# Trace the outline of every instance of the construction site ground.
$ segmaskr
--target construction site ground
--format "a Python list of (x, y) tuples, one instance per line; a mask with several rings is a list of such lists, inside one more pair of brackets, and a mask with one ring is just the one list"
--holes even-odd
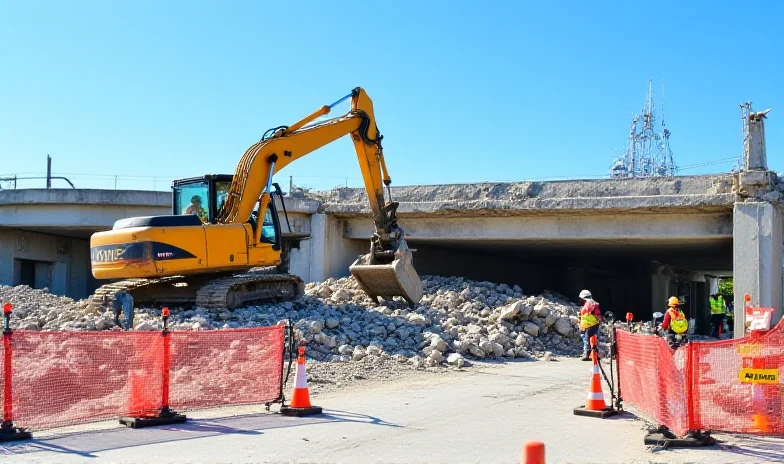
[(522, 444), (529, 439), (545, 442), (547, 463), (674, 463), (781, 462), (784, 458), (784, 440), (716, 435), (721, 444), (700, 449), (663, 449), (642, 444), (647, 425), (628, 404), (626, 414), (603, 420), (572, 415), (574, 407), (582, 404), (587, 393), (589, 364), (570, 357), (551, 361), (481, 362), (469, 368), (436, 374), (423, 370), (408, 370), (394, 380), (369, 377), (340, 387), (330, 385), (312, 394), (313, 404), (324, 407), (324, 415), (298, 418), (277, 415), (277, 404), (267, 413), (263, 406), (237, 407), (188, 413), (189, 423), (141, 429), (127, 429), (112, 421), (77, 427), (79, 432), (37, 433), (33, 441), (5, 444), (2, 448), (6, 462), (95, 462), (95, 458), (108, 462), (268, 462), (329, 463), (335, 462), (424, 463), (520, 463)]

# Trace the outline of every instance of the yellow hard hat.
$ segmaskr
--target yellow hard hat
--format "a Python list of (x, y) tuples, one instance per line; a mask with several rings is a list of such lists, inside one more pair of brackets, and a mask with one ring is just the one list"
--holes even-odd
[(668, 301), (668, 306), (673, 306), (678, 305), (680, 304), (678, 298), (673, 296), (674, 297), (670, 297)]

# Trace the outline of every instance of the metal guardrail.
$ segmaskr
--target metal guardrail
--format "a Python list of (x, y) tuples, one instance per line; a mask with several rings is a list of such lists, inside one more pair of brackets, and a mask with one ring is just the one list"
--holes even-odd
[[(54, 173), (49, 177), (36, 173), (18, 173), (20, 174), (0, 175), (0, 189), (59, 188), (79, 188), (121, 190), (140, 190), (169, 191), (174, 180), (189, 176), (170, 177), (99, 174), (69, 173)], [(297, 176), (296, 179), (308, 180), (312, 179), (323, 185), (325, 180), (333, 180), (339, 185), (331, 188), (315, 189), (304, 186), (294, 186), (293, 181), (293, 176), (289, 176), (289, 186), (291, 190), (297, 190), (303, 188), (307, 190), (329, 191), (341, 188), (363, 188), (363, 178), (332, 176)], [(52, 181), (61, 181), (62, 183)]]

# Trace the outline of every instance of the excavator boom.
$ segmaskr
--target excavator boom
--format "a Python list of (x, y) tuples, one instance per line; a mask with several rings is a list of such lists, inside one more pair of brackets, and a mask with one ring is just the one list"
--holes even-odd
[[(372, 101), (360, 87), (331, 105), (324, 106), (293, 125), (274, 128), (269, 135), (247, 149), (237, 166), (227, 198), (218, 218), (219, 223), (244, 222), (258, 201), (263, 207), (268, 204), (271, 193), (271, 180), (275, 173), (290, 163), (347, 134), (351, 134), (367, 193), (375, 225), (375, 232), (371, 239), (369, 253), (356, 260), (350, 267), (350, 271), (365, 292), (373, 299), (400, 296), (413, 305), (422, 298), (422, 284), (413, 266), (412, 253), (405, 242), (403, 230), (398, 226), (396, 218), (397, 203), (385, 199), (384, 186), (391, 197), (389, 186), (391, 182), (385, 163), (381, 141), (382, 137), (376, 125)], [(331, 108), (348, 98), (351, 98), (351, 110), (345, 115), (308, 126), (312, 121), (330, 112)]]

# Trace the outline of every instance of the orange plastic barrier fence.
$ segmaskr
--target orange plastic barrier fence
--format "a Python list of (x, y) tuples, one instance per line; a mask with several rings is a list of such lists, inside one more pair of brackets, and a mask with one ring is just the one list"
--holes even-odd
[(619, 357), (618, 368), (622, 399), (634, 405), (679, 435), (685, 434), (688, 430), (687, 416), (688, 408), (684, 368), (685, 362), (684, 350), (679, 350), (674, 357), (673, 351), (663, 338), (632, 333), (618, 329), (616, 336)]
[(784, 326), (780, 323), (765, 334), (755, 334), (738, 339), (704, 343), (694, 343), (692, 349), (695, 361), (692, 372), (693, 377), (694, 427), (699, 429), (742, 433), (784, 435), (781, 376), (784, 371)]
[(682, 435), (691, 430), (704, 430), (767, 435), (784, 435), (784, 407), (782, 400), (781, 376), (784, 372), (784, 319), (766, 333), (755, 332), (740, 339), (705, 342), (692, 342), (674, 351), (668, 346), (663, 338), (632, 333), (622, 330), (617, 330), (619, 381), (622, 398), (672, 430), (675, 434)]
[[(29, 430), (57, 427), (157, 412), (167, 402), (172, 409), (200, 408), (224, 405), (274, 402), (282, 398), (284, 325), (258, 328), (209, 331), (169, 331), (166, 337), (160, 332), (58, 332), (18, 331), (4, 335), (3, 377), (0, 383), (6, 420), (13, 420), (14, 424)], [(4, 369), (10, 357), (12, 369)]]

